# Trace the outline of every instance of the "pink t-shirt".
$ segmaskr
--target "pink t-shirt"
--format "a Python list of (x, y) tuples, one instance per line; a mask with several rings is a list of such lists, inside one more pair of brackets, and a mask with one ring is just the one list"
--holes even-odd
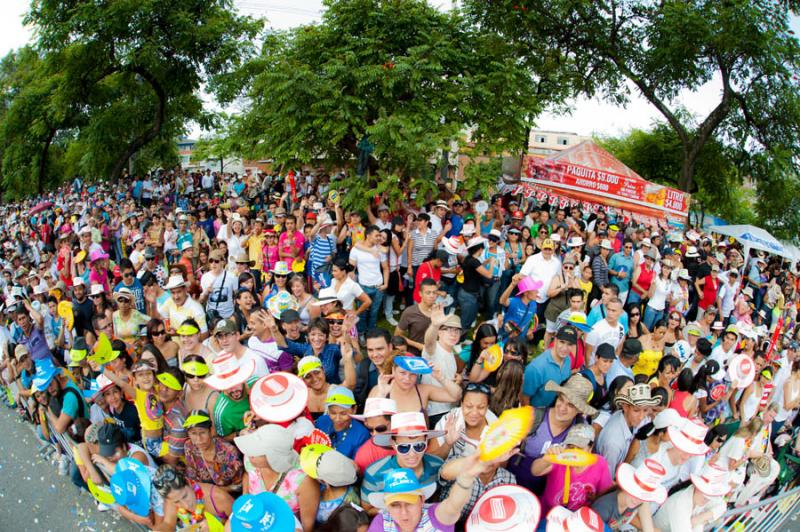
[(375, 462), (387, 456), (395, 455), (395, 452), (390, 448), (386, 448), (375, 445), (373, 441), (369, 439), (360, 447), (355, 456), (354, 461), (358, 468), (361, 475), (363, 475), (366, 469)]
[(108, 280), (108, 273), (105, 269), (101, 272), (97, 272), (93, 267), (90, 271), (90, 277), (89, 275), (90, 284), (99, 284), (103, 286), (106, 294), (110, 293), (110, 286)]
[[(590, 505), (597, 496), (610, 488), (612, 483), (606, 459), (600, 455), (594, 455), (598, 458), (595, 463), (588, 467), (581, 473), (576, 475), (573, 469), (571, 476), (569, 500), (566, 506), (570, 511), (575, 511), (584, 506)], [(541, 499), (542, 509), (542, 515), (546, 515), (552, 507), (562, 505), (564, 485), (564, 479), (566, 466), (555, 464), (547, 477), (546, 485)]]
[(291, 255), (291, 260), (288, 256), (283, 258), (287, 263), (290, 270), (294, 261), (294, 260), (303, 256), (304, 250), (305, 238), (302, 232), (296, 230), (292, 236), (287, 233), (282, 233), (279, 238), (278, 246), (281, 253)]

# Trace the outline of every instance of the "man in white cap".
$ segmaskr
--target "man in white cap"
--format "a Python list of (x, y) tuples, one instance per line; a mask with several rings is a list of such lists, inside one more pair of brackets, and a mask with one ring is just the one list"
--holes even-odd
[[(160, 316), (169, 321), (169, 327), (171, 335), (185, 321), (190, 318), (194, 319), (200, 327), (201, 336), (204, 338), (208, 336), (208, 329), (206, 321), (205, 312), (202, 305), (189, 296), (185, 281), (181, 275), (170, 276), (170, 277), (164, 289), (170, 292), (170, 297), (162, 304), (157, 306), (157, 311)], [(155, 298), (154, 292), (148, 292), (148, 297)], [(148, 305), (156, 305), (155, 300), (148, 301)]]
[[(441, 307), (437, 306), (431, 314), (431, 324), (425, 334), (425, 339), (422, 357), (441, 371), (441, 379), (460, 383), (460, 376), (458, 371), (454, 349), (459, 342), (462, 330), (460, 318), (454, 314), (446, 315)], [(430, 425), (435, 426), (439, 419), (458, 404), (428, 400), (427, 413)], [(438, 378), (434, 378), (431, 374), (424, 374), (421, 379), (422, 383), (437, 387), (443, 387)]]

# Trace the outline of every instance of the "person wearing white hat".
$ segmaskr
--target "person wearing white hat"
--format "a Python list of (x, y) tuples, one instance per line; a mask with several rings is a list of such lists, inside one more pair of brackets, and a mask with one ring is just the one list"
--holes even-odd
[(646, 458), (640, 460), (641, 454), (630, 463), (636, 468), (647, 459), (651, 459), (659, 463), (665, 470), (665, 474), (660, 483), (668, 490), (678, 484), (684, 464), (695, 456), (704, 456), (709, 449), (704, 440), (709, 428), (701, 420), (678, 417), (678, 419), (668, 419), (660, 424), (669, 424), (666, 428), (666, 441), (662, 442), (657, 451)]
[(702, 532), (705, 526), (720, 518), (728, 508), (723, 497), (730, 491), (729, 472), (714, 465), (706, 464), (698, 474), (691, 474), (691, 484), (685, 488), (671, 495), (654, 516), (654, 524), (661, 532)]
[(572, 512), (562, 506), (555, 506), (549, 512), (546, 517), (546, 532), (604, 532), (606, 525), (597, 513), (589, 507), (585, 506), (574, 512)]
[[(164, 319), (169, 321), (170, 327), (169, 333), (174, 334), (176, 329), (188, 319), (194, 319), (200, 329), (201, 336), (204, 338), (208, 335), (208, 330), (205, 311), (200, 303), (195, 300), (189, 295), (185, 281), (181, 275), (171, 275), (163, 288), (170, 293), (170, 297), (165, 300), (162, 304), (157, 304), (157, 311)], [(148, 301), (148, 305), (154, 304)]]
[[(531, 277), (542, 282), (544, 286), (549, 287), (552, 280), (558, 273), (561, 269), (561, 261), (555, 253), (555, 246), (551, 239), (545, 238), (540, 247), (541, 251), (527, 258), (519, 273), (525, 277)], [(541, 322), (544, 316), (544, 304), (548, 299), (547, 290), (540, 290), (536, 300), (538, 305), (537, 312)]]
[(249, 396), (249, 389), (257, 380), (253, 375), (255, 364), (253, 360), (240, 362), (233, 354), (222, 352), (211, 363), (211, 375), (204, 380), (208, 386), (220, 392), (217, 398), (212, 416), (216, 433), (223, 438), (244, 429), (243, 415), (250, 409)]
[(251, 467), (246, 469), (242, 485), (244, 494), (254, 495), (266, 492), (274, 493), (286, 501), (293, 513), (299, 517), (305, 530), (313, 530), (319, 505), (320, 496), (318, 483), (304, 472), (300, 465), (298, 453), (294, 449), (295, 437), (291, 430), (275, 424), (267, 424), (250, 433), (234, 438), (234, 443), (250, 461)]
[[(397, 403), (392, 399), (380, 397), (367, 398), (363, 413), (359, 415), (354, 414), (350, 416), (362, 422), (372, 435), (380, 434), (386, 432), (390, 429), (390, 417), (397, 413)], [(361, 446), (354, 457), (354, 461), (362, 475), (368, 467), (380, 459), (390, 456), (394, 453), (393, 449), (377, 446), (372, 438)]]
[(667, 490), (660, 484), (666, 473), (664, 466), (653, 460), (647, 459), (637, 469), (626, 463), (619, 464), (616, 474), (618, 488), (598, 498), (591, 506), (612, 530), (618, 530), (628, 525), (636, 518), (638, 522), (637, 528), (641, 530), (653, 530), (651, 506), (647, 503), (663, 504), (667, 497)]

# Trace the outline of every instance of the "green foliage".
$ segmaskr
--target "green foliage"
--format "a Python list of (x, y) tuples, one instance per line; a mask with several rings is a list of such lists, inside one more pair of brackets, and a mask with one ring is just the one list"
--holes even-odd
[(2, 158), (3, 185), (9, 195), (31, 193), (31, 177), (37, 181), (39, 190), (58, 181), (67, 172), (103, 178), (118, 178), (127, 167), (130, 158), (139, 172), (158, 166), (172, 166), (178, 161), (174, 142), (191, 120), (206, 125), (210, 117), (204, 112), (199, 93), (204, 82), (212, 87), (247, 60), (254, 50), (252, 43), (262, 24), (236, 14), (230, 0), (190, 0), (177, 3), (164, 0), (116, 0), (108, 3), (85, 0), (35, 0), (25, 21), (34, 27), (38, 39), (36, 49), (27, 48), (9, 55), (0, 66), (0, 144), (5, 147)]
[[(644, 0), (493, 0), (464, 0), (463, 6), (473, 21), (519, 45), (522, 61), (540, 53), (543, 45), (552, 59), (573, 74), (567, 77), (586, 95), (601, 95), (614, 102), (624, 104), (630, 96), (630, 84), (660, 112), (679, 139), (682, 153), (678, 187), (687, 191), (692, 189), (698, 160), (705, 144), (717, 137), (741, 149), (800, 154), (800, 101), (797, 84), (800, 62), (800, 46), (789, 26), (790, 10), (797, 9), (797, 2), (773, 2), (762, 0), (733, 0), (722, 2), (699, 0), (656, 2)], [(720, 83), (720, 98), (713, 110), (699, 122), (687, 121), (676, 106), (676, 99), (683, 91), (696, 89), (711, 81)]]
[[(447, 149), (469, 128), (477, 153), (491, 153), (522, 147), (530, 120), (546, 100), (536, 94), (530, 70), (519, 62), (501, 37), (470, 27), (458, 12), (441, 13), (421, 0), (354, 0), (345, 2), (328, 0), (321, 23), (266, 37), (261, 55), (229, 80), (223, 92), (231, 99), (244, 89), (250, 104), (233, 125), (230, 142), (241, 147), (245, 158), (272, 158), (279, 166), (314, 161), (324, 166), (351, 169), (344, 182), (346, 206), (361, 207), (376, 194), (385, 194), (387, 203), (402, 196), (410, 186), (421, 196), (435, 189), (433, 164), (439, 150)], [(355, 175), (359, 142), (366, 137), (374, 147), (365, 178)]]

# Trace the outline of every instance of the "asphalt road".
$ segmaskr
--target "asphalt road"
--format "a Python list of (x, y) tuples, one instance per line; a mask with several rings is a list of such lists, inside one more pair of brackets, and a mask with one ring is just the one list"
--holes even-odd
[(38, 456), (38, 444), (29, 425), (19, 420), (17, 414), (0, 403), (0, 531), (59, 532), (63, 531), (102, 532), (108, 531), (133, 532), (133, 528), (113, 510), (106, 512), (97, 511), (93, 498), (87, 492), (80, 490), (71, 483), (68, 477), (59, 476), (55, 467)]

